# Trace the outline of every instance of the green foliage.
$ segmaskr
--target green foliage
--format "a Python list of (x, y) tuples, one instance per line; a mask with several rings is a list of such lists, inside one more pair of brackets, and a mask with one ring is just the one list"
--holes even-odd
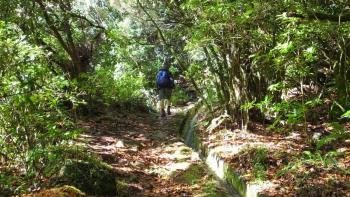
[(323, 155), (319, 152), (313, 153), (309, 151), (305, 151), (304, 150), (302, 159), (304, 164), (307, 164), (316, 165), (320, 163), (325, 167), (327, 168), (329, 166), (336, 166), (337, 164), (337, 162), (335, 158), (340, 155), (336, 152), (329, 152), (324, 155)]
[(176, 175), (175, 181), (179, 182), (180, 183), (185, 183), (191, 185), (198, 183), (204, 175), (205, 170), (206, 170), (204, 166), (197, 164), (193, 165), (191, 165), (188, 169), (180, 174)]
[(240, 151), (240, 154), (245, 157), (248, 157), (248, 161), (242, 161), (245, 162), (249, 162), (252, 167), (252, 172), (255, 180), (258, 181), (262, 181), (266, 179), (267, 175), (267, 170), (269, 163), (269, 152), (267, 148), (258, 146), (259, 147), (249, 147), (244, 149)]
[(84, 148), (76, 146), (70, 146), (67, 145), (63, 146), (52, 146), (47, 148), (43, 154), (45, 157), (46, 165), (43, 171), (43, 175), (50, 178), (50, 185), (71, 185), (90, 195), (115, 195), (117, 191), (115, 181), (116, 175), (109, 165), (101, 161), (101, 159)]
[[(309, 122), (313, 120), (312, 118), (318, 117), (322, 114), (314, 114), (314, 110), (319, 110), (319, 107), (322, 106), (323, 102), (320, 98), (317, 98), (301, 102), (298, 100), (284, 100), (280, 102), (273, 102), (273, 96), (265, 96), (265, 99), (259, 102), (251, 102), (246, 104), (242, 106), (242, 109), (249, 110), (253, 108), (257, 108), (261, 111), (265, 118), (274, 119), (273, 123), (268, 127), (271, 129), (276, 129), (281, 126), (284, 126), (283, 129), (287, 129), (286, 131), (291, 128), (296, 124), (305, 123), (305, 119), (309, 119)], [(307, 114), (309, 111), (310, 115)]]
[[(0, 65), (1, 66), (0, 115), (0, 159), (7, 166), (16, 166), (20, 171), (25, 172), (26, 178), (32, 177), (36, 178), (41, 176), (43, 171), (47, 164), (47, 157), (46, 153), (49, 147), (63, 144), (76, 137), (80, 132), (76, 129), (70, 113), (68, 109), (73, 110), (80, 103), (75, 98), (74, 87), (59, 70), (57, 70), (47, 63), (45, 55), (41, 48), (34, 46), (28, 42), (19, 30), (12, 24), (6, 24), (0, 21), (0, 56), (4, 58)], [(31, 184), (36, 184), (33, 179)]]
[(335, 122), (330, 124), (331, 128), (332, 126), (332, 130), (330, 134), (318, 140), (316, 144), (317, 149), (321, 149), (326, 146), (328, 146), (336, 143), (350, 138), (350, 134), (346, 131), (344, 127), (338, 123)]
[(349, 110), (345, 112), (341, 117), (344, 118), (350, 118), (350, 110)]
[(178, 87), (176, 87), (173, 92), (171, 100), (172, 100), (172, 104), (175, 106), (179, 106), (184, 105), (189, 101), (189, 97), (187, 93), (182, 89)]
[(115, 196), (117, 193), (115, 174), (111, 168), (105, 164), (101, 164), (101, 162), (94, 162), (90, 160), (89, 161), (73, 160), (67, 160), (64, 165), (62, 169), (62, 174), (60, 178), (59, 177), (59, 182), (72, 185), (85, 192), (92, 195), (107, 196)]
[(122, 103), (132, 102), (133, 101), (137, 103), (138, 102), (146, 102), (144, 101), (140, 101), (143, 97), (142, 91), (144, 87), (144, 79), (142, 75), (141, 76), (134, 73), (123, 73), (123, 75), (118, 79), (117, 80), (116, 86), (117, 92), (117, 101), (121, 102)]
[(10, 195), (15, 195), (26, 193), (28, 188), (34, 187), (36, 185), (42, 187), (47, 187), (68, 185), (72, 185), (89, 194), (98, 195), (111, 195), (116, 194), (117, 190), (116, 191), (115, 180), (116, 176), (110, 166), (102, 162), (99, 157), (89, 152), (85, 149), (77, 146), (62, 145), (60, 146), (50, 146), (41, 150), (40, 155), (41, 163), (46, 164), (41, 169), (41, 178), (49, 179), (49, 182), (41, 183), (39, 179), (35, 178), (35, 176), (27, 174), (24, 176), (20, 176), (13, 174), (14, 169), (10, 168), (7, 170), (2, 172), (0, 176), (0, 191), (6, 192)]
[(220, 190), (223, 190), (220, 188), (218, 188), (218, 183), (214, 180), (207, 180), (203, 183), (206, 185), (204, 185), (202, 190), (200, 196), (207, 197), (223, 197), (229, 195), (225, 192)]
[[(342, 52), (345, 48), (344, 41), (349, 39), (348, 29), (349, 21), (338, 24), (333, 15), (346, 7), (340, 2), (333, 4), (340, 9), (336, 12), (328, 9), (330, 5), (320, 6), (310, 2), (303, 4), (299, 1), (294, 2), (286, 1), (273, 2), (267, 1), (240, 1), (230, 2), (222, 1), (208, 2), (189, 1), (182, 5), (183, 10), (194, 13), (189, 15), (198, 19), (190, 29), (189, 42), (185, 48), (191, 52), (193, 65), (188, 69), (198, 75), (207, 76), (209, 70), (209, 76), (215, 76), (211, 81), (216, 81), (216, 90), (222, 106), (233, 115), (239, 116), (237, 111), (243, 107), (245, 111), (254, 107), (249, 102), (263, 100), (265, 96), (272, 96), (275, 107), (274, 113), (278, 113), (274, 127), (282, 121), (290, 125), (307, 121), (307, 112), (315, 107), (309, 105), (312, 100), (322, 100), (332, 94), (332, 89), (337, 88), (337, 94), (343, 98), (342, 104), (346, 103), (346, 94), (340, 93), (348, 90), (343, 84), (349, 84), (345, 76), (349, 75), (348, 61), (344, 60), (349, 56)], [(280, 97), (293, 90), (298, 94), (292, 98)], [(313, 90), (321, 88), (317, 93), (304, 90), (306, 86), (310, 87), (313, 83)], [(309, 16), (317, 16), (321, 13), (324, 14), (321, 20)], [(313, 12), (305, 8), (305, 5), (316, 8)], [(241, 63), (242, 58), (248, 62)], [(298, 13), (295, 18), (292, 13)], [(205, 54), (203, 58), (198, 54)], [(271, 117), (271, 113), (264, 115)], [(340, 49), (337, 53), (335, 48)], [(205, 51), (201, 53), (201, 48)], [(342, 78), (342, 82), (337, 78)], [(332, 22), (324, 22), (328, 20)]]
[(8, 172), (4, 169), (1, 170), (0, 179), (0, 190), (2, 195), (7, 196), (13, 196), (14, 194), (13, 188), (13, 184), (17, 182), (19, 178), (15, 176), (10, 172)]
[(314, 152), (308, 151), (304, 151), (301, 156), (302, 157), (296, 157), (276, 174), (277, 177), (283, 176), (288, 173), (290, 173), (294, 175), (295, 176), (300, 176), (298, 175), (306, 176), (310, 173), (313, 173), (309, 170), (314, 171), (316, 167), (317, 168), (338, 169), (339, 169), (339, 167), (337, 161), (338, 158), (342, 157), (342, 153), (335, 152), (331, 151), (324, 154), (318, 151)]
[[(220, 90), (218, 90), (215, 81), (216, 79), (217, 81), (216, 77), (209, 72), (210, 67), (207, 65), (200, 63), (192, 63), (188, 68), (185, 73), (186, 79), (190, 82), (194, 83), (201, 88), (199, 93), (202, 99), (205, 99), (205, 103), (209, 108), (213, 108), (219, 101), (219, 97), (218, 95)], [(204, 58), (202, 53), (199, 58)], [(203, 52), (198, 52), (201, 53)], [(195, 58), (197, 57), (192, 57)]]
[[(113, 104), (131, 104), (136, 106), (144, 104), (147, 102), (143, 99), (144, 95), (143, 93), (144, 87), (144, 77), (136, 72), (123, 67), (109, 68), (101, 68), (103, 67), (97, 69), (94, 73), (88, 75), (84, 75), (87, 77), (80, 83), (81, 90), (85, 91), (85, 94), (88, 95), (90, 100), (101, 100), (104, 104), (108, 105)], [(81, 77), (84, 78), (84, 76)]]
[(256, 163), (253, 167), (253, 173), (255, 180), (260, 181), (262, 181), (266, 180), (267, 177), (266, 166), (264, 166), (264, 165), (260, 163)]
[(255, 153), (255, 156), (253, 160), (253, 173), (256, 180), (265, 180), (266, 178), (266, 174), (268, 158), (268, 150), (264, 147), (258, 147), (254, 149)]
[(305, 105), (303, 106), (300, 102), (292, 101), (283, 101), (279, 103), (272, 103), (272, 97), (266, 96), (264, 100), (260, 102), (254, 102), (256, 101), (249, 102), (241, 106), (241, 109), (244, 110), (248, 111), (254, 108), (256, 108), (260, 110), (266, 119), (267, 118), (274, 119), (274, 123), (269, 126), (270, 129), (276, 129), (282, 125), (282, 126), (286, 126), (287, 129), (289, 127), (288, 126), (297, 124), (302, 122), (304, 117), (304, 113), (305, 113), (307, 109)]
[[(255, 101), (251, 101), (253, 102), (246, 102), (245, 104), (241, 105), (241, 109), (247, 111), (248, 111), (254, 108), (255, 106)], [(260, 104), (259, 106), (261, 106)]]

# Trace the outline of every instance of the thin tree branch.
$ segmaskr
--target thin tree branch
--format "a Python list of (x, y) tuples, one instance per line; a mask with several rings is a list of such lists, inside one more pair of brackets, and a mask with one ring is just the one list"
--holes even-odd
[(70, 13), (68, 14), (72, 17), (81, 19), (87, 22), (87, 24), (88, 22), (90, 26), (101, 29), (105, 30), (105, 27), (101, 26), (103, 25), (96, 24), (92, 21), (86, 17), (84, 16), (79, 15), (79, 14), (74, 13)]
[(43, 13), (44, 17), (45, 20), (49, 27), (53, 32), (54, 36), (56, 37), (58, 41), (67, 53), (71, 56), (71, 52), (68, 46), (65, 42), (61, 34), (60, 34), (58, 29), (54, 26), (53, 22), (50, 17), (48, 13), (47, 12), (46, 7), (42, 1), (43, 0), (35, 0), (35, 2), (37, 2)]
[(314, 20), (327, 21), (340, 23), (343, 22), (350, 22), (350, 12), (349, 14), (337, 15), (333, 15), (321, 13), (315, 12), (309, 12), (305, 15), (297, 13), (292, 12), (287, 14), (288, 17), (292, 17), (304, 19), (310, 20)]
[(164, 45), (168, 47), (170, 45), (168, 45), (164, 35), (162, 31), (158, 25), (153, 18), (148, 12), (145, 8), (141, 3), (139, 0), (137, 0), (137, 3), (143, 11), (151, 21), (157, 30), (160, 36), (162, 41), (163, 41)]

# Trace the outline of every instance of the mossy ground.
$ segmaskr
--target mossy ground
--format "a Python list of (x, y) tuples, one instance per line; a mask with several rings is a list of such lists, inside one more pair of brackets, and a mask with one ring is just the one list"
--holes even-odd
[(191, 185), (191, 187), (195, 189), (194, 196), (199, 197), (222, 197), (229, 196), (229, 195), (225, 188), (223, 188), (219, 182), (208, 172), (208, 168), (202, 163), (198, 163), (192, 165), (187, 169), (178, 173), (173, 175), (173, 179), (177, 182), (186, 184)]
[(41, 191), (41, 192), (25, 195), (22, 197), (82, 197), (86, 196), (85, 193), (84, 193), (78, 189), (72, 186), (65, 185), (65, 186), (50, 189)]

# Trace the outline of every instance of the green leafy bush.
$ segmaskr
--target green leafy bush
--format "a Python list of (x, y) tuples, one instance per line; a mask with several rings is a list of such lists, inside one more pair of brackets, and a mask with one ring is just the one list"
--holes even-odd
[(269, 155), (268, 157), (269, 152), (267, 148), (258, 146), (259, 147), (248, 147), (240, 151), (240, 156), (242, 160), (239, 162), (243, 162), (250, 167), (252, 167), (252, 171), (254, 179), (258, 181), (261, 181), (266, 179), (267, 175), (267, 170), (269, 163)]
[(328, 152), (324, 154), (319, 151), (313, 152), (309, 151), (305, 151), (299, 156), (301, 157), (294, 157), (290, 163), (289, 163), (276, 174), (278, 177), (283, 176), (288, 173), (291, 173), (296, 176), (299, 174), (303, 175), (303, 176), (308, 174), (308, 172), (302, 171), (306, 169), (304, 168), (310, 168), (311, 170), (310, 166), (314, 167), (315, 168), (322, 168), (320, 167), (331, 169), (337, 169), (338, 167), (337, 163), (337, 159), (342, 156), (342, 154), (334, 151)]
[(76, 187), (80, 190), (86, 193), (91, 195), (106, 196), (114, 196), (117, 194), (116, 181), (116, 176), (114, 172), (111, 167), (97, 160), (93, 161), (92, 159), (85, 161), (79, 160), (75, 160), (67, 159), (61, 170), (61, 174), (58, 180), (59, 180), (60, 184), (67, 184), (72, 185)]
[(143, 76), (133, 71), (126, 68), (120, 67), (98, 67), (93, 73), (89, 73), (81, 77), (79, 85), (81, 90), (83, 90), (88, 98), (91, 104), (92, 101), (99, 101), (103, 104), (109, 105), (113, 104), (117, 104), (120, 106), (132, 106), (145, 105), (146, 103), (143, 92), (144, 88), (144, 80)]
[(325, 136), (317, 141), (316, 145), (317, 149), (321, 149), (326, 146), (329, 145), (331, 145), (342, 140), (348, 139), (350, 138), (350, 134), (346, 131), (344, 127), (338, 123), (334, 122), (335, 123), (331, 123), (330, 125), (333, 129), (329, 135)]
[[(45, 153), (48, 147), (53, 146), (58, 146), (65, 143), (77, 136), (79, 132), (75, 128), (74, 123), (71, 117), (73, 111), (78, 102), (75, 98), (74, 88), (61, 72), (57, 70), (47, 63), (46, 57), (41, 48), (29, 44), (25, 38), (15, 25), (7, 24), (0, 22), (0, 67), (0, 88), (0, 159), (2, 165), (7, 166), (11, 171), (16, 166), (14, 177), (25, 176), (28, 180), (28, 184), (35, 184), (35, 180), (43, 174), (43, 170), (46, 166), (47, 162)], [(16, 182), (16, 178), (9, 182)]]
[(173, 105), (177, 106), (180, 105), (184, 105), (189, 101), (189, 97), (186, 92), (182, 89), (178, 87), (176, 87), (173, 92), (172, 97), (172, 101)]

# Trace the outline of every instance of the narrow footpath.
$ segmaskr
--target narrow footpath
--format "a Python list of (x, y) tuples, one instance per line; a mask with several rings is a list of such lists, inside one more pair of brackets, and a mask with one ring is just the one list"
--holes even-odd
[(162, 119), (155, 114), (141, 113), (124, 114), (115, 112), (109, 112), (95, 118), (90, 118), (79, 123), (80, 127), (86, 130), (85, 134), (81, 136), (81, 139), (90, 150), (100, 155), (104, 161), (113, 167), (117, 174), (117, 181), (118, 196), (158, 196), (162, 197), (169, 196), (230, 196), (227, 192), (215, 179), (209, 172), (208, 169), (196, 153), (186, 146), (178, 136), (178, 132), (183, 117), (179, 112)]

